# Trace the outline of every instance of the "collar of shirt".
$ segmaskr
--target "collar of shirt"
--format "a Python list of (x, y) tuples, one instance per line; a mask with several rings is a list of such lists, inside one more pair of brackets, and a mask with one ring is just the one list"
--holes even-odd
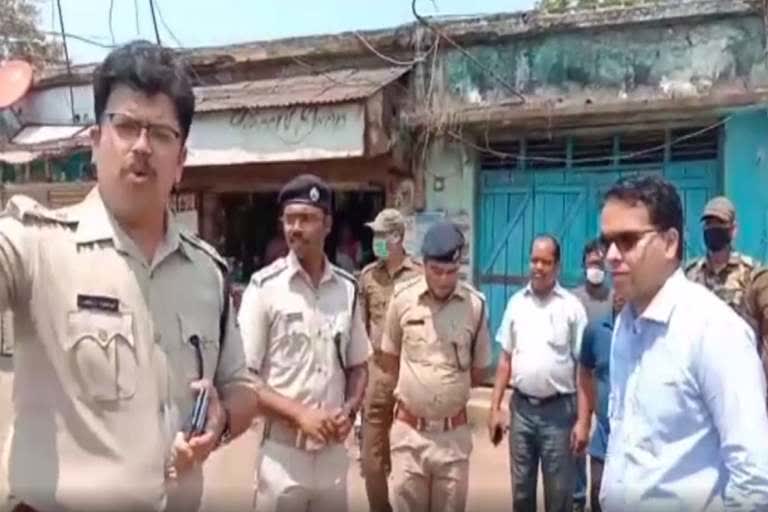
[[(558, 281), (556, 281), (553, 288), (550, 293), (547, 297), (542, 300), (546, 301), (549, 300), (554, 294), (562, 298), (565, 297), (564, 290)], [(538, 295), (534, 292), (530, 281), (526, 286), (524, 291), (525, 295), (539, 299)]]
[(634, 325), (639, 321), (649, 321), (657, 324), (668, 325), (678, 300), (678, 291), (688, 281), (682, 271), (678, 269), (670, 276), (654, 297), (643, 313), (638, 317), (633, 306), (629, 305), (623, 309), (622, 315), (626, 315), (624, 318), (628, 321), (628, 325)]
[[(296, 255), (293, 251), (289, 251), (287, 258), (289, 276), (288, 274), (289, 279), (298, 274), (302, 276), (306, 281), (308, 283), (312, 283), (312, 281), (307, 273), (302, 266)], [(323, 274), (320, 280), (320, 285), (335, 278), (331, 263), (326, 257), (324, 261), (324, 267)]]
[[(426, 277), (422, 277), (419, 283), (415, 284), (416, 287), (415, 292), (418, 297), (428, 297), (432, 298), (426, 281)], [(465, 300), (467, 296), (464, 287), (458, 282), (453, 291), (445, 302), (446, 303), (454, 299)]]
[(376, 264), (377, 269), (386, 273), (393, 279), (397, 277), (401, 272), (414, 269), (416, 265), (412, 258), (407, 254), (401, 263), (394, 271), (395, 272), (390, 273), (388, 268), (386, 264), (386, 260), (378, 260)]
[[(108, 210), (99, 192), (98, 187), (94, 187), (83, 202), (75, 210), (74, 216), (78, 222), (75, 238), (78, 244), (86, 244), (104, 241), (111, 241), (116, 249), (141, 261), (146, 260), (136, 244), (119, 225), (115, 218)], [(186, 247), (182, 242), (178, 224), (169, 210), (166, 214), (166, 232), (163, 240), (155, 253), (153, 266), (155, 266), (177, 250), (189, 259)]]

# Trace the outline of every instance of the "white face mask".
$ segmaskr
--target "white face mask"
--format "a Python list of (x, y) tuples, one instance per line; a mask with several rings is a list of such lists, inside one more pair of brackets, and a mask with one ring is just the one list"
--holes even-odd
[(594, 267), (589, 267), (586, 271), (586, 278), (588, 282), (594, 285), (599, 285), (603, 284), (605, 277), (605, 271), (602, 269)]

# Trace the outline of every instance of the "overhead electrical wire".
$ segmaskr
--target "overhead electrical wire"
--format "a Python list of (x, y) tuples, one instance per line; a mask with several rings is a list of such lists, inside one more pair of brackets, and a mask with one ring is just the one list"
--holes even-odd
[(518, 105), (526, 102), (526, 98), (511, 84), (497, 73), (485, 65), (481, 61), (442, 30), (431, 23), (425, 18), (419, 14), (416, 8), (416, 0), (412, 0), (411, 9), (414, 16), (420, 24), (432, 31), (437, 36), (443, 39), (460, 52), (482, 71), (492, 78), (519, 99)]
[(156, 39), (156, 43), (160, 46), (162, 45), (158, 27), (157, 22), (154, 4), (154, 0), (149, 0), (149, 3), (152, 21)]
[(74, 124), (76, 117), (74, 102), (74, 98), (73, 87), (71, 83), (72, 74), (71, 69), (71, 65), (65, 28), (63, 13), (61, 5), (61, 0), (57, 0), (57, 4), (58, 10), (61, 33), (63, 40), (63, 46), (65, 57), (67, 73), (70, 80), (69, 92), (72, 121)]

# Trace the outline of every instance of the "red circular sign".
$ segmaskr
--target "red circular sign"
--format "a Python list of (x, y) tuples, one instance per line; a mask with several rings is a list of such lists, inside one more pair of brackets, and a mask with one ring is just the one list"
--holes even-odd
[(9, 107), (23, 97), (28, 90), (31, 84), (33, 76), (33, 70), (29, 63), (17, 60), (13, 60), (0, 64), (0, 109)]

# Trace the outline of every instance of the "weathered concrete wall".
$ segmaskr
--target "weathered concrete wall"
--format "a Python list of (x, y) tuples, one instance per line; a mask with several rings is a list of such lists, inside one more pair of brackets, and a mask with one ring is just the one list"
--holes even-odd
[(444, 218), (457, 223), (462, 229), (468, 245), (468, 249), (463, 265), (462, 272), (471, 280), (474, 257), (474, 234), (473, 230), (474, 220), (475, 191), (477, 162), (475, 153), (459, 144), (439, 137), (431, 142), (427, 154), (425, 178), (426, 210), (410, 219), (410, 224), (417, 228), (417, 233), (408, 240), (411, 250), (418, 253), (421, 245), (420, 237), (428, 224), (438, 218)]
[[(635, 25), (596, 31), (555, 32), (470, 47), (472, 55), (525, 95), (544, 96), (556, 99), (559, 95), (602, 92), (611, 95), (645, 95), (688, 96), (707, 93), (712, 89), (724, 86), (753, 89), (768, 84), (768, 73), (764, 57), (764, 29), (762, 20), (756, 16), (741, 16), (715, 20), (687, 20), (673, 24)], [(510, 96), (510, 92), (489, 74), (457, 50), (446, 52), (443, 62), (447, 91), (467, 102), (496, 101)], [(592, 99), (596, 102), (601, 98), (597, 96)]]

